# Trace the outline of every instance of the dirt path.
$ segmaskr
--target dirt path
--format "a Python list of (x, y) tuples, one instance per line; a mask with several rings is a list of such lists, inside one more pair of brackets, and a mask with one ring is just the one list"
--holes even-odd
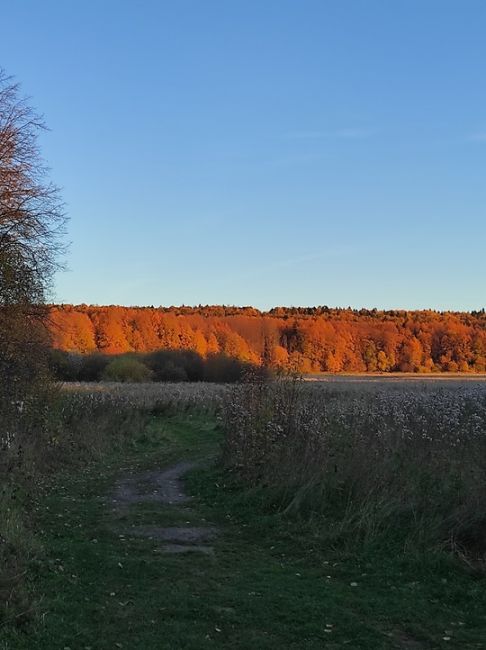
[[(130, 521), (130, 512), (133, 506), (158, 503), (171, 507), (173, 511), (173, 516), (193, 514), (186, 504), (191, 501), (191, 497), (186, 493), (183, 478), (185, 474), (198, 466), (196, 462), (181, 461), (176, 464), (165, 469), (132, 474), (125, 476), (118, 480), (111, 499), (113, 506), (113, 512), (120, 514)], [(149, 524), (139, 525), (134, 524), (123, 529), (123, 534), (129, 537), (139, 537), (160, 541), (165, 543), (156, 551), (166, 553), (186, 553), (197, 552), (213, 556), (214, 548), (207, 543), (212, 541), (218, 533), (218, 529), (214, 526), (205, 525), (199, 526), (158, 526)]]

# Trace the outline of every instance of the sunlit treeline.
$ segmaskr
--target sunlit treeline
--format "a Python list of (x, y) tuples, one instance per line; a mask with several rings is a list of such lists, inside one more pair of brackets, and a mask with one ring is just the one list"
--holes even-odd
[(442, 371), (457, 372), (486, 372), (486, 316), (484, 312), (389, 311), (318, 308), (276, 308), (265, 313), (252, 308), (223, 307), (175, 307), (171, 308), (69, 305), (51, 307), (51, 328), (53, 347), (66, 351), (89, 353), (98, 351), (107, 354), (120, 354), (132, 351), (147, 352), (161, 349), (193, 350), (203, 357), (219, 353), (248, 362), (292, 369), (302, 372), (389, 372), (393, 371), (414, 372)]

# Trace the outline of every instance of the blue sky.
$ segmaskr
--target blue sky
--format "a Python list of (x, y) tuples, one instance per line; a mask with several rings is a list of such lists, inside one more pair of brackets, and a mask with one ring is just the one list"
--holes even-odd
[(56, 276), (55, 300), (64, 302), (139, 305), (219, 303), (268, 307), (276, 305), (319, 305), (390, 308), (474, 309), (485, 306), (486, 184), (486, 4), (480, 0), (251, 0), (103, 1), (21, 0), (3, 5), (0, 65), (18, 79), (51, 128), (40, 141), (55, 180), (62, 188), (70, 219), (68, 271)]

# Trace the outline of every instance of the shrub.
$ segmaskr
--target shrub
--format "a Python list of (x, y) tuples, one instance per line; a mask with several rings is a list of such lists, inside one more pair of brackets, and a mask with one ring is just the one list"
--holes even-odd
[(54, 378), (60, 381), (78, 381), (79, 379), (80, 369), (82, 365), (82, 357), (78, 354), (61, 351), (62, 350), (52, 349), (49, 354), (49, 358), (48, 362), (50, 371)]
[(123, 382), (131, 382), (138, 383), (151, 381), (152, 377), (152, 371), (141, 362), (134, 358), (128, 357), (119, 357), (112, 360), (106, 367), (101, 378), (106, 381)]
[(200, 381), (203, 377), (203, 372), (204, 362), (201, 356), (195, 352), (191, 351), (177, 350), (160, 350), (146, 355), (145, 362), (149, 368), (153, 371), (154, 381)]
[(204, 381), (215, 382), (232, 383), (241, 381), (247, 372), (252, 368), (251, 364), (241, 361), (236, 358), (217, 353), (217, 354), (209, 355), (206, 361), (204, 372)]
[[(81, 354), (51, 349), (49, 363), (52, 375), (59, 381), (86, 382), (98, 382), (102, 380), (115, 381), (195, 382), (202, 381), (220, 383), (232, 383), (241, 381), (248, 373), (259, 374), (269, 376), (270, 372), (267, 368), (258, 366), (220, 353), (210, 355), (205, 359), (192, 350), (161, 350), (147, 354), (131, 353), (115, 356), (108, 356), (97, 352), (89, 354)], [(141, 367), (146, 368), (142, 374)], [(133, 373), (128, 370), (133, 367)]]
[(80, 366), (77, 380), (87, 382), (101, 381), (104, 372), (110, 362), (110, 357), (107, 356), (100, 353), (93, 353), (95, 354), (83, 355), (81, 357)]

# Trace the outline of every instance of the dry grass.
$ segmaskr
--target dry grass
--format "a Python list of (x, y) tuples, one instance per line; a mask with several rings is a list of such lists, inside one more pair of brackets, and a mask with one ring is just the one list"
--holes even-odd
[(217, 407), (228, 393), (231, 385), (226, 384), (195, 382), (130, 383), (101, 382), (103, 383), (67, 383), (62, 385), (62, 390), (67, 394), (77, 395), (79, 399), (87, 395), (94, 402), (100, 402), (116, 405), (126, 405), (133, 408), (141, 407), (146, 408), (173, 408), (179, 411), (194, 407), (205, 409), (211, 409)]
[(486, 384), (451, 382), (441, 385), (430, 382), (308, 383), (284, 378), (272, 383), (251, 383), (235, 388), (224, 409), (226, 433), (225, 462), (244, 476), (252, 484), (278, 488), (284, 508), (302, 515), (320, 513), (326, 517), (329, 531), (336, 539), (373, 540), (390, 536), (404, 544), (447, 545), (481, 556), (485, 551), (486, 507)]

